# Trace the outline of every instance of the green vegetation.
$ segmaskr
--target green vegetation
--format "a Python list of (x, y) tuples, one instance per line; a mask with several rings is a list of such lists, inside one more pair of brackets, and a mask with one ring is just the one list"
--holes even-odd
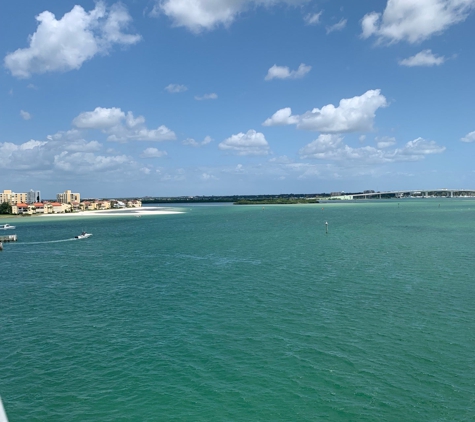
[(5, 203), (0, 204), (0, 214), (10, 214), (12, 213), (12, 209), (11, 204), (10, 206), (7, 202), (3, 202)]
[(329, 197), (329, 194), (281, 194), (279, 195), (242, 195), (220, 196), (198, 196), (176, 197), (147, 197), (141, 198), (142, 204), (148, 204), (159, 203), (163, 204), (170, 203), (210, 203), (231, 202), (237, 204), (245, 203), (242, 201), (252, 201), (251, 204), (270, 203), (290, 204), (301, 203), (317, 203), (316, 197)]

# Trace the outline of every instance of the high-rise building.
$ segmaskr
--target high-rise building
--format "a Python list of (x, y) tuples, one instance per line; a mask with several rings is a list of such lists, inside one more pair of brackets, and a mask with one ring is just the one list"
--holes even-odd
[(40, 191), (38, 191), (30, 190), (27, 194), (27, 199), (26, 203), (31, 204), (36, 203), (40, 203), (41, 201), (41, 195)]
[(80, 202), (80, 194), (78, 193), (72, 193), (71, 190), (67, 190), (62, 193), (58, 193), (57, 196), (57, 201), (60, 203), (68, 204), (72, 204), (74, 202)]

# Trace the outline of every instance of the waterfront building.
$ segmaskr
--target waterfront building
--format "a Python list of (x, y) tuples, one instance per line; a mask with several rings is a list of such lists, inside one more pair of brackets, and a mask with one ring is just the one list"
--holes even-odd
[(127, 201), (127, 207), (130, 208), (140, 208), (142, 206), (142, 202), (139, 200), (130, 200), (132, 201)]
[(12, 214), (21, 214), (28, 213), (29, 209), (29, 205), (25, 203), (20, 202), (12, 205)]
[(69, 210), (71, 206), (70, 205), (66, 203), (53, 202), (49, 204), (51, 205), (53, 209), (53, 213), (64, 213)]
[(72, 193), (71, 190), (67, 190), (62, 193), (58, 193), (57, 196), (57, 202), (64, 204), (71, 204), (74, 202), (80, 202), (80, 194), (78, 193)]
[(27, 198), (26, 203), (30, 204), (39, 203), (41, 202), (41, 195), (40, 191), (35, 191), (31, 189), (27, 194)]
[(33, 205), (35, 209), (35, 213), (44, 213), (45, 211), (45, 207), (43, 203), (39, 203), (33, 203)]
[(27, 193), (17, 193), (13, 192), (10, 190), (4, 190), (3, 193), (0, 193), (0, 203), (5, 203), (5, 202), (11, 205), (14, 205), (18, 203), (26, 203), (27, 201)]

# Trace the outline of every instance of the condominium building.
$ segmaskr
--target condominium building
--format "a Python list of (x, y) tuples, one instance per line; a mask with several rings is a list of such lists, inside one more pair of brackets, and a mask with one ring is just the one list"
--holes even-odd
[(41, 201), (41, 195), (40, 191), (38, 191), (30, 190), (27, 194), (27, 201), (25, 201), (29, 204), (40, 203)]
[(68, 204), (75, 202), (80, 202), (80, 194), (78, 193), (72, 193), (71, 190), (67, 190), (62, 193), (58, 193), (57, 196), (57, 200), (59, 203)]
[(27, 193), (17, 193), (13, 192), (10, 190), (4, 190), (3, 193), (0, 193), (0, 203), (4, 203), (5, 202), (11, 205), (13, 205), (19, 203), (26, 203), (27, 201)]

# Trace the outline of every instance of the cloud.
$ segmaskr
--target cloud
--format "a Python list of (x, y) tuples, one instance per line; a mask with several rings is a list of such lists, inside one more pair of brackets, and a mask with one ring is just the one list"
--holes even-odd
[(140, 171), (145, 174), (148, 175), (150, 174), (152, 170), (151, 169), (146, 167), (142, 167), (141, 169), (140, 167)]
[(445, 62), (445, 56), (438, 56), (434, 55), (430, 49), (426, 49), (409, 58), (398, 61), (400, 65), (409, 67), (422, 66), (429, 66), (440, 65)]
[(328, 134), (321, 134), (317, 139), (300, 149), (299, 154), (302, 159), (306, 159), (310, 158), (334, 161), (355, 162), (359, 164), (373, 164), (406, 161), (418, 161), (424, 159), (426, 155), (437, 154), (444, 152), (446, 148), (435, 143), (435, 141), (428, 141), (422, 138), (418, 138), (412, 141), (407, 142), (402, 148), (398, 148), (391, 150), (382, 149), (369, 146), (354, 148), (343, 143), (343, 137), (340, 135)]
[(64, 149), (70, 152), (96, 152), (102, 149), (102, 145), (98, 142), (96, 141), (92, 141), (88, 142), (82, 139), (65, 146), (64, 145)]
[(157, 16), (163, 13), (173, 21), (174, 26), (180, 27), (184, 27), (197, 34), (203, 30), (212, 30), (221, 25), (226, 26), (231, 25), (238, 15), (254, 6), (265, 6), (270, 7), (278, 4), (291, 5), (298, 5), (306, 2), (309, 0), (158, 0), (150, 15)]
[(270, 118), (266, 119), (263, 124), (265, 126), (275, 126), (284, 125), (297, 124), (299, 120), (298, 116), (292, 116), (291, 108), (287, 107), (279, 110), (273, 114)]
[(46, 141), (31, 140), (22, 144), (0, 143), (0, 168), (12, 171), (30, 172), (30, 174), (39, 174), (37, 172), (44, 174), (49, 171), (57, 171), (75, 174), (88, 174), (95, 172), (123, 171), (136, 167), (136, 164), (132, 158), (124, 155), (115, 155), (95, 154), (103, 148), (97, 140), (88, 142), (82, 139), (73, 140), (69, 136), (53, 135)]
[(302, 63), (297, 70), (290, 71), (289, 67), (280, 66), (274, 65), (269, 69), (267, 74), (265, 78), (266, 81), (274, 79), (296, 79), (301, 78), (307, 74), (311, 70), (311, 66), (308, 66)]
[(396, 154), (395, 154), (398, 158), (403, 157), (409, 157), (410, 161), (423, 159), (425, 155), (438, 154), (444, 152), (447, 148), (437, 145), (435, 141), (428, 141), (420, 137), (412, 141), (407, 142), (404, 147), (400, 149), (396, 149)]
[(170, 93), (179, 93), (187, 91), (189, 89), (184, 85), (174, 84), (170, 84), (164, 88)]
[(338, 107), (331, 104), (325, 106), (320, 109), (316, 108), (301, 115), (292, 115), (291, 108), (286, 108), (279, 110), (270, 118), (263, 123), (264, 126), (271, 126), (289, 124), (296, 124), (298, 129), (318, 131), (325, 133), (364, 132), (372, 130), (375, 113), (378, 109), (388, 105), (386, 99), (381, 93), (379, 89), (366, 91), (363, 95), (341, 100)]
[(72, 129), (71, 130), (65, 131), (60, 131), (53, 135), (49, 135), (47, 136), (47, 140), (52, 141), (62, 141), (75, 142), (79, 140), (82, 140), (82, 135), (79, 129)]
[(468, 133), (465, 137), (461, 138), (461, 141), (464, 142), (468, 143), (475, 142), (475, 131)]
[(233, 153), (240, 156), (255, 155), (269, 155), (269, 146), (263, 134), (251, 129), (246, 133), (238, 133), (226, 139), (218, 145), (219, 149)]
[(410, 43), (417, 43), (443, 32), (453, 25), (464, 21), (475, 6), (475, 0), (421, 0), (417, 1), (399, 0), (389, 0), (383, 13), (372, 12), (364, 16), (362, 20), (362, 38), (367, 38), (374, 36), (381, 42), (395, 43), (401, 41), (406, 41)]
[(396, 139), (393, 137), (383, 137), (381, 138), (377, 138), (376, 140), (377, 144), (377, 148), (382, 149), (387, 148), (395, 144), (396, 143)]
[(149, 130), (145, 125), (145, 119), (142, 115), (135, 118), (132, 112), (125, 113), (119, 108), (107, 108), (97, 107), (94, 111), (84, 112), (79, 115), (73, 120), (73, 124), (76, 128), (85, 129), (93, 129), (100, 130), (109, 135), (107, 139), (109, 141), (121, 142), (134, 141), (164, 141), (177, 139), (175, 133), (162, 124), (157, 129)]
[(73, 125), (77, 127), (83, 129), (101, 129), (99, 130), (107, 129), (113, 126), (119, 125), (124, 118), (125, 120), (125, 113), (119, 108), (111, 107), (113, 108), (107, 108), (97, 107), (94, 111), (84, 112), (77, 116), (73, 121)]
[(199, 142), (192, 138), (188, 138), (182, 141), (182, 144), (194, 147), (200, 147), (208, 144), (214, 140), (209, 136), (206, 136), (203, 141)]
[(29, 112), (22, 110), (20, 112), (20, 116), (25, 120), (30, 120), (32, 116), (31, 115)]
[(140, 41), (141, 35), (124, 34), (132, 19), (123, 5), (118, 2), (108, 9), (103, 1), (98, 1), (94, 9), (87, 13), (80, 5), (74, 6), (72, 10), (64, 15), (61, 19), (57, 20), (54, 14), (48, 11), (44, 11), (37, 16), (38, 26), (36, 32), (29, 36), (29, 47), (17, 50), (5, 56), (4, 63), (13, 75), (20, 78), (28, 78), (35, 73), (44, 73), (58, 71), (64, 72), (80, 68), (84, 62), (91, 59), (98, 54), (107, 54), (116, 45), (125, 46), (134, 44)]
[(343, 17), (339, 22), (333, 25), (329, 26), (326, 27), (326, 33), (329, 34), (332, 32), (338, 31), (342, 31), (346, 26), (347, 22), (347, 19), (343, 19)]
[(168, 155), (166, 151), (162, 151), (157, 149), (158, 148), (147, 148), (142, 152), (141, 157), (144, 158), (160, 158), (164, 156)]
[(133, 160), (125, 155), (113, 156), (96, 155), (88, 152), (80, 152), (70, 153), (65, 151), (54, 156), (54, 169), (77, 174), (99, 172), (123, 170), (126, 164), (133, 162)]
[(214, 180), (220, 180), (217, 177), (211, 174), (207, 173), (202, 173), (200, 177), (202, 181), (203, 180), (205, 181)]
[(214, 100), (218, 98), (217, 94), (215, 93), (211, 93), (209, 94), (205, 94), (202, 96), (195, 96), (194, 98), (199, 101), (204, 100)]
[(287, 164), (292, 163), (292, 160), (288, 157), (285, 154), (284, 156), (274, 157), (268, 160), (272, 163)]
[(316, 25), (320, 23), (320, 18), (323, 12), (324, 11), (319, 11), (321, 12), (311, 14), (307, 14), (304, 18), (305, 23), (308, 25)]

